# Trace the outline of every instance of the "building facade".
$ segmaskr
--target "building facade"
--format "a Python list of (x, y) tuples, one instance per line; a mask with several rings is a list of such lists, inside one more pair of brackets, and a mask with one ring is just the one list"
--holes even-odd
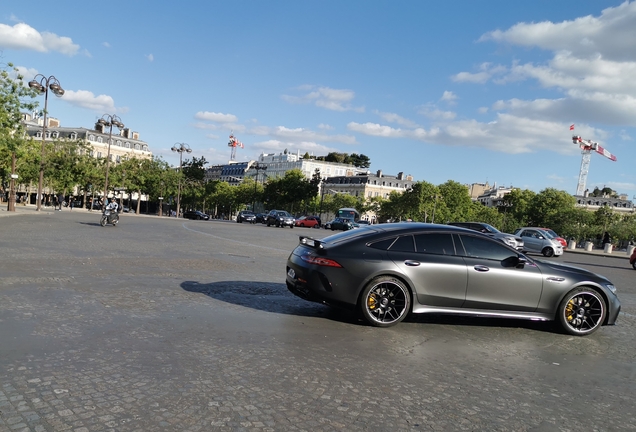
[[(109, 151), (109, 129), (97, 122), (93, 130), (81, 127), (62, 127), (56, 118), (47, 118), (47, 123), (45, 141), (53, 141), (62, 139), (83, 141), (90, 146), (89, 155), (96, 158), (106, 158)], [(138, 133), (127, 128), (120, 130), (114, 128), (112, 132), (112, 139), (110, 143), (110, 162), (115, 164), (130, 158), (147, 159), (152, 158), (152, 154), (147, 143), (141, 140)], [(23, 119), (27, 135), (35, 140), (42, 140), (43, 122), (41, 118), (35, 118), (29, 114), (23, 114)]]

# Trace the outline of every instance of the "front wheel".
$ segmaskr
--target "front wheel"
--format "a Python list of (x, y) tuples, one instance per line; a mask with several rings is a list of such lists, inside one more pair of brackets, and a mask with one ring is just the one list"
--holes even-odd
[(107, 218), (106, 216), (102, 216), (101, 221), (100, 219), (100, 224), (103, 228), (106, 224)]
[(554, 251), (551, 247), (547, 247), (543, 249), (542, 254), (546, 257), (551, 257), (554, 255)]
[(361, 295), (360, 305), (362, 314), (369, 324), (378, 327), (389, 327), (397, 324), (403, 320), (410, 313), (411, 301), (410, 293), (408, 289), (402, 282), (395, 278), (390, 276), (381, 276), (375, 278), (366, 286)]
[(577, 288), (568, 293), (561, 303), (558, 310), (558, 318), (564, 330), (571, 335), (582, 336), (590, 334), (597, 330), (603, 324), (607, 312), (605, 302), (601, 295), (594, 290)]

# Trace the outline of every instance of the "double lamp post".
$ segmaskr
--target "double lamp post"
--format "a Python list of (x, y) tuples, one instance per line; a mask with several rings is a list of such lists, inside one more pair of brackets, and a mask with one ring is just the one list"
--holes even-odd
[(174, 152), (178, 152), (180, 156), (179, 172), (178, 187), (177, 204), (177, 208), (176, 217), (179, 218), (180, 208), (181, 183), (182, 159), (183, 152), (190, 153), (193, 151), (188, 144), (184, 143), (175, 143), (175, 145), (170, 149)]
[(104, 114), (97, 122), (103, 126), (109, 127), (109, 132), (108, 147), (106, 161), (105, 186), (104, 184), (104, 200), (103, 205), (106, 205), (106, 202), (108, 195), (109, 165), (110, 165), (110, 154), (112, 139), (112, 130), (114, 125), (120, 130), (124, 128), (124, 124), (122, 123), (120, 118), (116, 115)]
[[(53, 76), (46, 78), (43, 74), (38, 74), (28, 84), (30, 88), (32, 88), (45, 95), (45, 103), (43, 113), (43, 125), (41, 151), (38, 190), (36, 199), (37, 203), (36, 210), (40, 212), (43, 199), (43, 189), (45, 146), (47, 121), (48, 105), (48, 94), (49, 88), (56, 96), (61, 97), (64, 93), (64, 92), (59, 81)], [(12, 174), (12, 183), (14, 179)]]

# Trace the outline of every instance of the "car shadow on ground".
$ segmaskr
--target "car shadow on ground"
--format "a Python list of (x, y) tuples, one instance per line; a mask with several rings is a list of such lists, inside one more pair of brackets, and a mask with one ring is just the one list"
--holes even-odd
[(554, 321), (537, 321), (507, 318), (485, 317), (478, 317), (458, 315), (432, 314), (412, 314), (404, 320), (405, 322), (451, 326), (483, 327), (487, 328), (510, 329), (516, 328), (536, 331), (546, 333), (565, 334)]
[[(225, 281), (209, 283), (201, 283), (194, 281), (185, 281), (180, 285), (185, 291), (204, 294), (217, 300), (258, 310), (268, 312), (301, 316), (323, 318), (342, 323), (364, 326), (369, 326), (358, 312), (331, 307), (299, 298), (290, 293), (285, 284), (249, 281)], [(467, 326), (497, 328), (519, 328), (544, 332), (560, 333), (559, 329), (551, 322), (529, 321), (525, 320), (436, 314), (412, 314), (403, 321), (410, 323), (432, 324), (454, 326)]]
[(200, 293), (221, 301), (254, 309), (267, 312), (310, 317), (320, 317), (339, 322), (355, 324), (362, 323), (354, 313), (301, 299), (290, 293), (284, 283), (274, 283), (251, 281), (224, 281), (208, 283), (201, 283), (194, 281), (184, 281), (180, 286), (186, 291)]

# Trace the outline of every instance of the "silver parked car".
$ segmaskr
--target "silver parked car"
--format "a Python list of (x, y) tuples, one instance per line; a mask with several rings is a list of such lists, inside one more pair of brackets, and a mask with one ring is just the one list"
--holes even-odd
[(543, 254), (546, 257), (557, 257), (563, 255), (563, 246), (557, 239), (548, 232), (540, 228), (530, 227), (526, 227), (522, 228), (518, 228), (514, 234), (521, 237), (524, 241), (524, 252), (534, 252)]
[(454, 222), (448, 224), (477, 231), (496, 239), (513, 248), (519, 251), (524, 251), (524, 242), (522, 238), (516, 235), (505, 233), (486, 223), (478, 222)]
[(399, 323), (410, 313), (457, 314), (475, 316), (557, 321), (568, 334), (580, 336), (590, 334), (602, 326), (615, 324), (621, 308), (615, 286), (604, 276), (582, 269), (547, 261), (535, 260), (484, 234), (452, 226), (418, 223), (396, 223), (365, 226), (319, 239), (301, 236), (297, 247), (291, 253), (286, 264), (286, 283), (289, 290), (301, 298), (334, 306), (342, 306), (359, 311), (369, 324), (379, 327), (388, 327)]

